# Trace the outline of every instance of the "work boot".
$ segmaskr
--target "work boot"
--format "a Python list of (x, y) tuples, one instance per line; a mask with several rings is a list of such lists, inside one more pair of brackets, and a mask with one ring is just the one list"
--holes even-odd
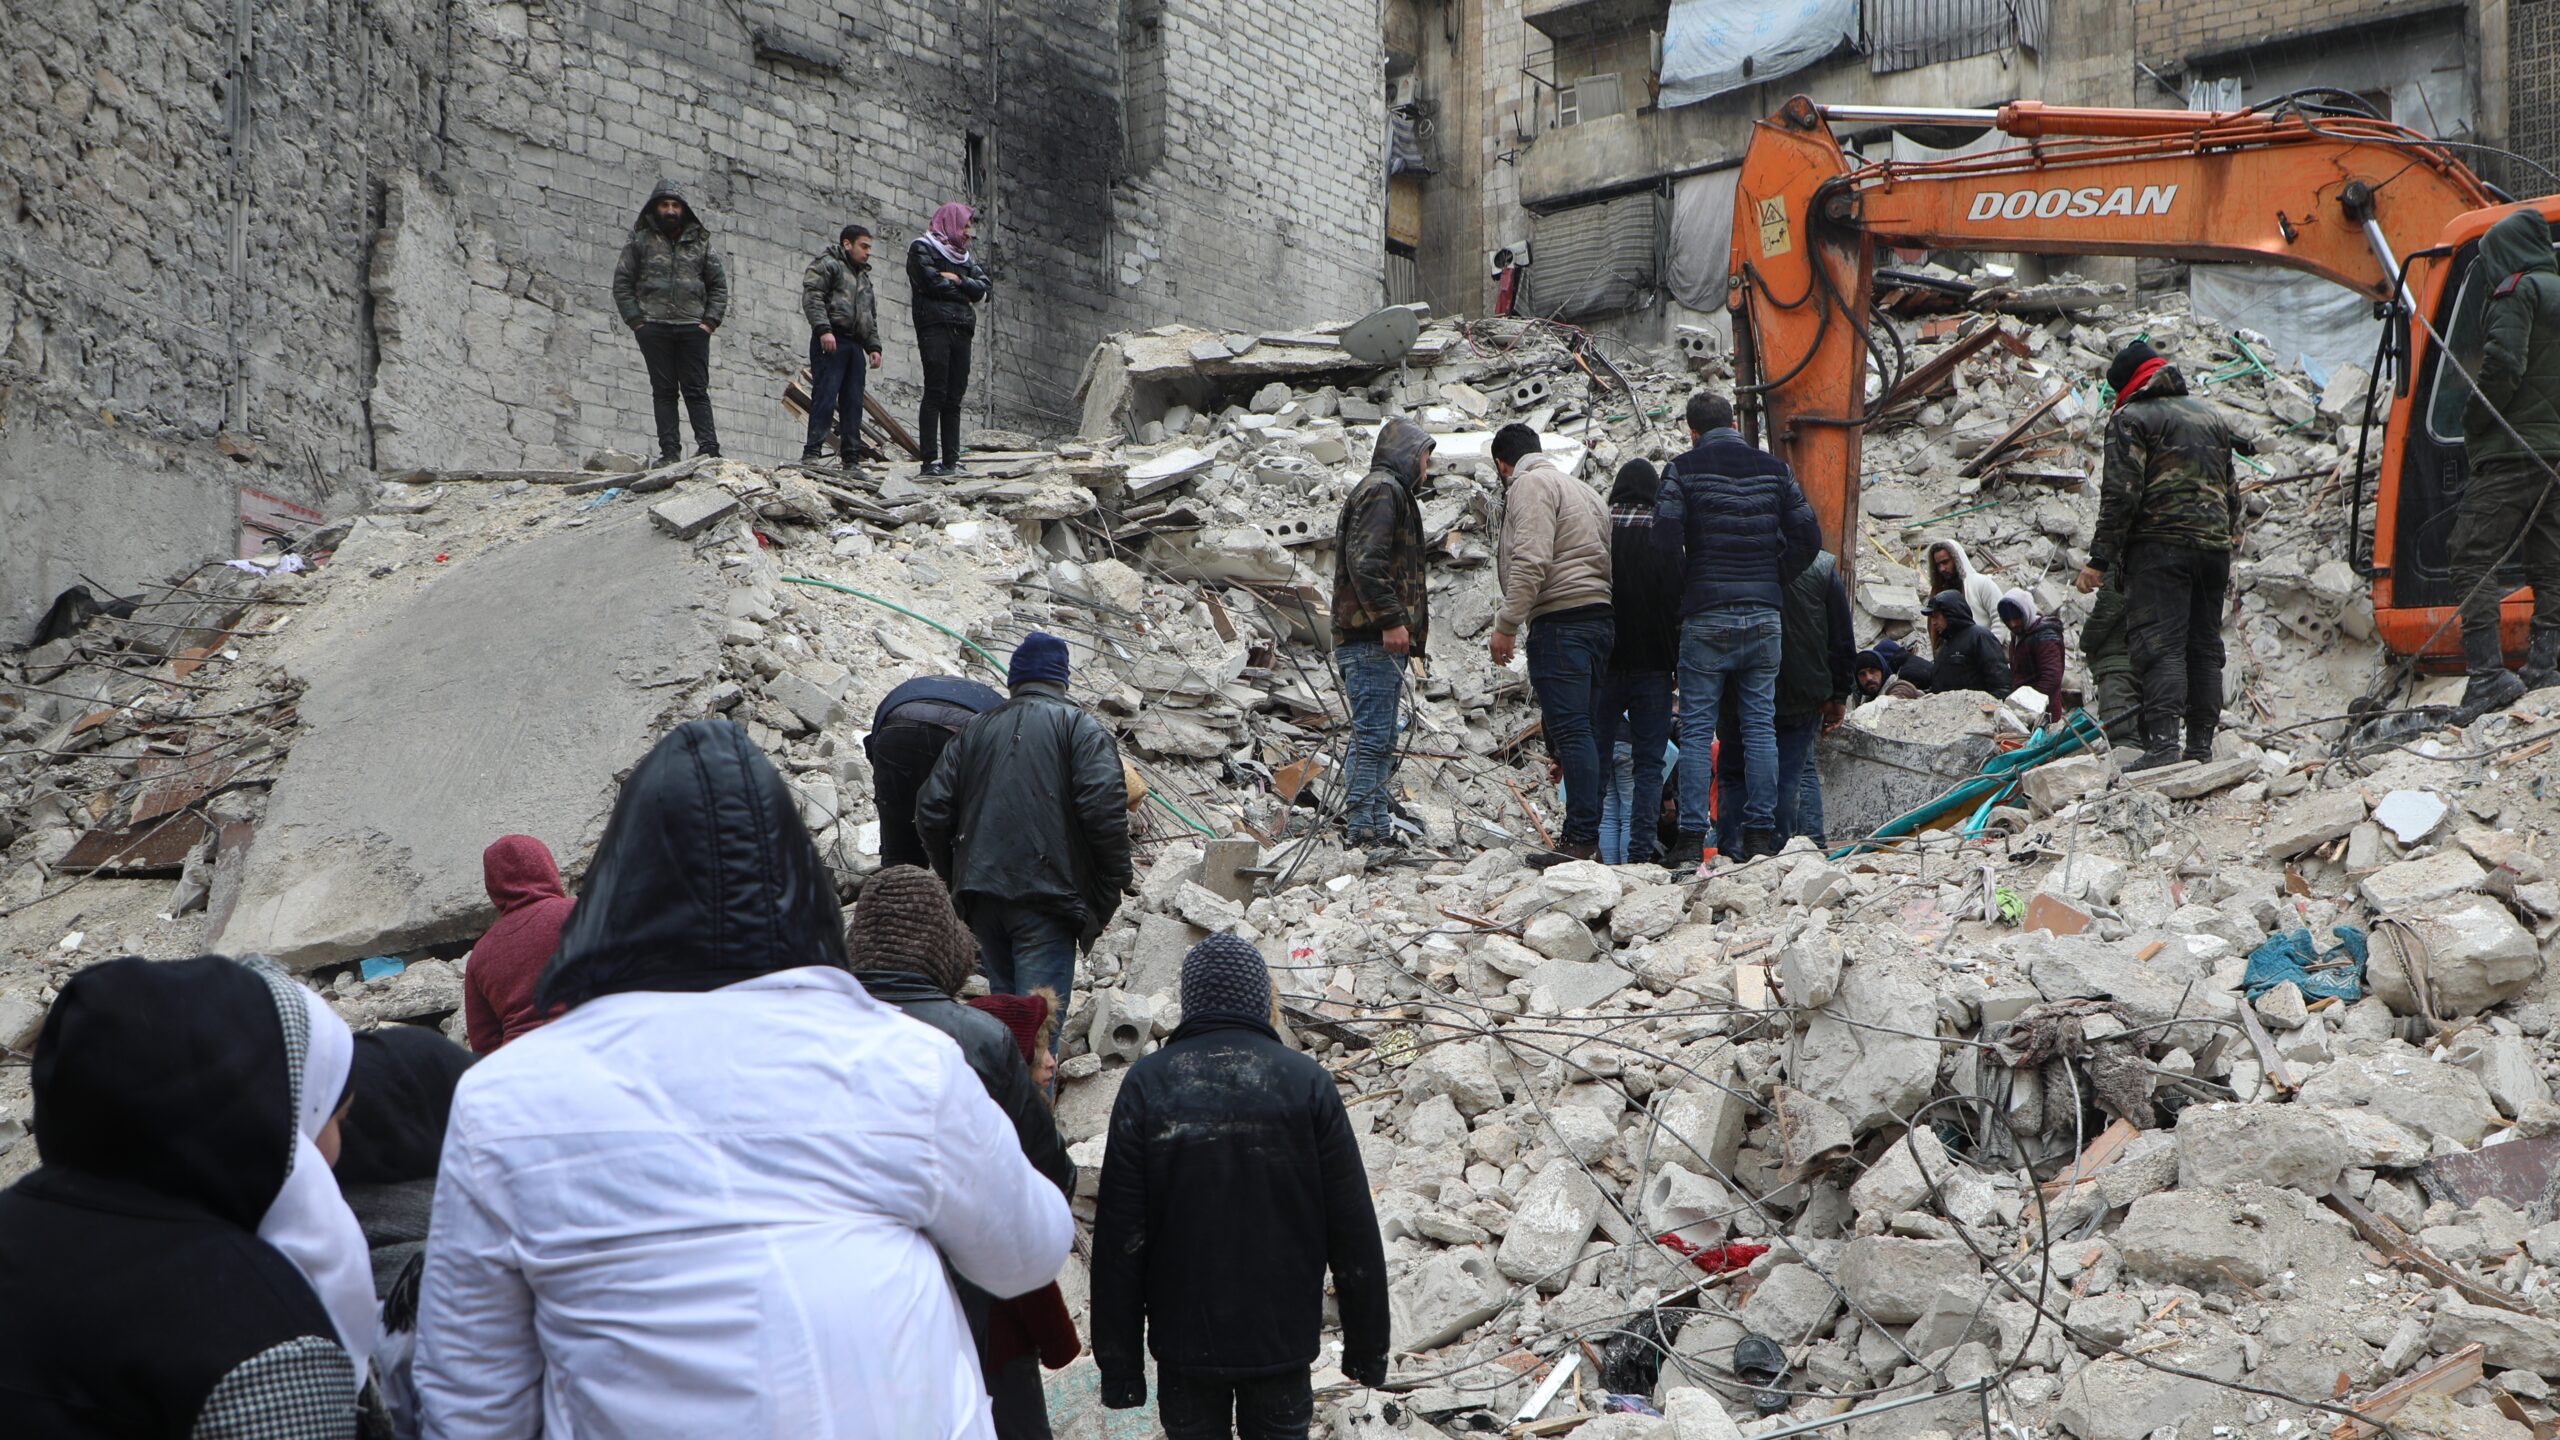
[(1578, 861), (1597, 861), (1599, 855), (1596, 841), (1568, 841), (1560, 843), (1550, 850), (1533, 852), (1526, 862), (1532, 868), (1543, 871), (1556, 865)]
[(2468, 724), (2495, 709), (2511, 704), (2527, 693), (2525, 683), (2505, 668), (2500, 637), (2494, 625), (2474, 628), (2466, 625), (2461, 633), (2467, 680), (2456, 714), (2457, 724)]
[(824, 468), (826, 461), (826, 452), (821, 448), (804, 449), (799, 458), (798, 465), (804, 470)]
[(2519, 678), (2527, 693), (2560, 684), (2560, 630), (2546, 631), (2537, 630), (2533, 635), (2527, 657)]
[(1704, 857), (1707, 839), (1703, 833), (1684, 832), (1677, 835), (1669, 850), (1661, 859), (1662, 866), (1677, 876), (1686, 877), (1693, 875)]
[(2175, 743), (2171, 742), (2163, 747), (2148, 749), (2137, 759), (2123, 766), (2124, 773), (2130, 774), (2181, 763), (2188, 758)]
[(1751, 827), (1744, 830), (1741, 859), (1748, 861), (1779, 854), (1783, 847), (1783, 841), (1775, 827)]

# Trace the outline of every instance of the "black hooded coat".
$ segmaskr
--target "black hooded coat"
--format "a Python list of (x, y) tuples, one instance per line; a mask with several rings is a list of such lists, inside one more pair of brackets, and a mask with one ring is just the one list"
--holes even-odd
[(1988, 627), (1976, 623), (1962, 593), (1944, 590), (1929, 601), (1928, 614), (1944, 618), (1945, 627), (1934, 643), (1931, 674), (1926, 686), (1933, 694), (1972, 689), (2001, 699), (2015, 689), (2004, 644)]

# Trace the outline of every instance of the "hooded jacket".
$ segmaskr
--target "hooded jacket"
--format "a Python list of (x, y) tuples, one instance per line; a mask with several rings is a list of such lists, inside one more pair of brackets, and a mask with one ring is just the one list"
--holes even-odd
[(31, 1073), (39, 1169), (0, 1195), (0, 1412), (12, 1437), (355, 1436), (357, 1378), (325, 1308), (296, 1266), (257, 1234), (297, 1159), (297, 1107), (282, 1013), (270, 985), (249, 967), (215, 955), (180, 961), (110, 960), (84, 969), (64, 985), (40, 1032)]
[(1024, 1158), (1014, 1132), (951, 1040), (871, 997), (844, 967), (843, 924), (828, 877), (777, 774), (735, 725), (702, 719), (677, 728), (626, 781), (548, 986), (575, 1003), (566, 1015), (474, 1066), (453, 1101), (422, 1288), (416, 1372), (428, 1433), (455, 1440), (535, 1435), (868, 1437), (886, 1435), (993, 1436), (972, 1342), (944, 1266), (993, 1295), (1019, 1295), (1053, 1279), (1073, 1237), (1066, 1200)]
[(2483, 237), (2476, 266), (2488, 291), (2482, 329), (2484, 349), (2475, 370), (2480, 385), (2466, 407), (2465, 435), (2471, 464), (2527, 456), (2560, 457), (2560, 265), (2555, 264), (2551, 232), (2543, 216), (2528, 205), (2500, 219)]
[(1189, 1015), (1164, 1046), (1131, 1066), (1114, 1102), (1097, 1206), (1092, 1253), (1091, 1341), (1106, 1403), (1133, 1404), (1144, 1399), (1143, 1354), (1152, 1354), (1160, 1367), (1217, 1379), (1305, 1372), (1319, 1351), (1328, 1267), (1342, 1318), (1344, 1372), (1371, 1385), (1384, 1382), (1389, 1333), (1389, 1303), (1383, 1246), (1358, 1146), (1333, 1080), (1316, 1061), (1281, 1044), (1267, 1022), (1255, 1016)]
[(1663, 554), (1654, 541), (1654, 511), (1660, 488), (1659, 478), (1649, 463), (1639, 460), (1622, 467), (1610, 493), (1612, 607), (1616, 630), (1609, 668), (1613, 674), (1660, 673), (1677, 669), (1682, 571), (1680, 565)]
[(472, 950), (464, 967), (464, 1007), (467, 1039), (473, 1054), (486, 1054), (544, 1023), (545, 1014), (535, 994), (575, 902), (566, 897), (554, 856), (540, 840), (526, 835), (503, 836), (484, 850), (484, 884), (499, 917)]
[(804, 270), (802, 281), (803, 312), (814, 336), (831, 332), (866, 352), (881, 349), (874, 284), (870, 262), (855, 263), (845, 258), (840, 241), (819, 253)]
[[(705, 325), (716, 330), (724, 320), (730, 290), (723, 260), (679, 189), (663, 179), (644, 204), (618, 261), (612, 293), (623, 323), (634, 330), (644, 324)], [(671, 197), (686, 207), (672, 237), (657, 226), (649, 212), (657, 200)]]
[(1382, 424), (1369, 473), (1347, 496), (1338, 520), (1331, 616), (1336, 642), (1377, 640), (1385, 631), (1404, 625), (1410, 629), (1410, 655), (1426, 653), (1429, 624), (1425, 538), (1418, 498), (1425, 458), (1435, 442), (1416, 422), (1395, 416)]
[(1974, 622), (1963, 596), (1946, 590), (1931, 598), (1926, 613), (1946, 618), (1945, 631), (1935, 641), (1931, 675), (1925, 687), (1933, 693), (1969, 690), (1982, 692), (1999, 699), (2015, 689), (2005, 649), (1990, 629)]
[(1497, 561), (1501, 601), (1494, 628), (1498, 634), (1516, 634), (1534, 619), (1612, 603), (1611, 521), (1605, 504), (1593, 489), (1566, 475), (1545, 453), (1531, 453), (1518, 460), (1506, 488)]
[(2235, 432), (2217, 409), (2190, 395), (2182, 374), (2174, 365), (2162, 365), (2134, 393), (2123, 395), (2108, 422), (2100, 513), (2088, 565), (2104, 573), (2122, 565), (2132, 546), (2164, 543), (2209, 552), (2233, 551), (2240, 532), (2241, 500), (2232, 472), (2232, 453), (2255, 454), (2252, 442)]
[(372, 1280), (377, 1295), (387, 1295), (403, 1270), (422, 1252), (429, 1228), (434, 1184), (455, 1089), (474, 1057), (431, 1028), (394, 1023), (353, 1037), (352, 1097), (341, 1127), (341, 1152), (333, 1173), (345, 1200), (359, 1222), (370, 1253)]
[(2110, 573), (2095, 594), (2092, 609), (2081, 630), (2081, 650), (2086, 667), (2093, 678), (2133, 673), (2127, 622), (2127, 606), (2122, 575)]
[[(936, 251), (929, 240), (920, 237), (910, 243), (904, 260), (911, 291), (911, 316), (917, 330), (939, 326), (973, 333), (977, 321), (976, 305), (991, 293), (992, 285), (984, 269), (973, 259), (958, 263)], [(959, 275), (957, 281), (942, 278), (946, 272)]]
[(1934, 667), (1928, 658), (1891, 639), (1878, 639), (1870, 649), (1882, 663), (1887, 679), (1904, 679), (1925, 692), (1934, 676)]
[(1682, 618), (1729, 605), (1780, 609), (1785, 586), (1802, 573), (1822, 544), (1818, 521), (1784, 461), (1746, 442), (1738, 431), (1722, 427), (1700, 437), (1694, 447), (1669, 463), (1657, 504), (1655, 540), (1685, 571)]
[(943, 750), (916, 799), (916, 827), (933, 869), (947, 884), (963, 920), (987, 906), (1024, 906), (1078, 922), (1085, 945), (1102, 933), (1134, 879), (1127, 819), (1128, 791), (1116, 742), (1099, 720), (1067, 699), (1059, 686), (1043, 681), (1017, 686), (1010, 700), (971, 721)]
[(2004, 630), (2010, 609), (2017, 610), (2024, 625), (2008, 642), (2005, 651), (2014, 686), (2031, 686), (2048, 697), (2047, 722), (2062, 718), (2061, 693), (2066, 684), (2066, 646), (2063, 626), (2059, 617), (2040, 614), (2029, 592), (2017, 588), (2002, 596), (2001, 615)]
[(1782, 653), (1776, 689), (1775, 717), (1783, 724), (1800, 724), (1834, 701), (1845, 701), (1854, 686), (1855, 648), (1849, 598), (1832, 555), (1818, 551), (1813, 563), (1788, 586), (1782, 611)]
[[(1998, 583), (1974, 567), (1963, 544), (1952, 537), (1934, 537), (1925, 542), (1920, 551), (1924, 564), (1924, 585), (1928, 594), (1933, 595), (1944, 589), (1956, 589), (1964, 596), (1973, 619), (1980, 624), (1993, 624), (1997, 619), (1997, 608), (2002, 592)], [(1958, 583), (1952, 586), (1941, 583), (1930, 561), (1939, 547), (1948, 550)]]

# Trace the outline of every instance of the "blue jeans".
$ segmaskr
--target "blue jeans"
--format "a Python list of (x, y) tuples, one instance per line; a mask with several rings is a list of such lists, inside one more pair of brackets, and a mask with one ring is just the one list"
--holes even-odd
[[(974, 903), (970, 928), (978, 943), (981, 969), (995, 994), (1019, 995), (1046, 988), (1054, 994), (1055, 1015), (1064, 1017), (1071, 1003), (1081, 926), (1071, 917), (982, 898)], [(1053, 1056), (1057, 1053), (1064, 1024), (1052, 1028), (1051, 1046)]]
[(1603, 687), (1596, 741), (1603, 755), (1611, 754), (1622, 739), (1631, 747), (1632, 774), (1616, 820), (1616, 854), (1609, 854), (1611, 826), (1603, 821), (1603, 851), (1609, 863), (1640, 863), (1653, 857), (1664, 772), (1664, 757), (1669, 741), (1674, 677), (1667, 671), (1610, 673)]
[(832, 421), (839, 438), (839, 459), (847, 468), (858, 464), (868, 357), (854, 340), (839, 336), (834, 354), (827, 353), (814, 336), (810, 343), (811, 399), (805, 452), (822, 451)]
[(1347, 837), (1355, 845), (1383, 841), (1390, 831), (1389, 783), (1394, 772), (1398, 712), (1407, 658), (1391, 654), (1377, 641), (1347, 641), (1336, 646), (1335, 658), (1351, 715), (1353, 733), (1347, 765), (1347, 794), (1344, 824)]
[(1609, 654), (1614, 645), (1615, 621), (1605, 617), (1590, 620), (1533, 620), (1526, 646), (1527, 672), (1539, 703), (1547, 746), (1563, 771), (1565, 813), (1561, 839), (1567, 845), (1596, 843), (1603, 791), (1603, 751), (1596, 742), (1595, 720), (1601, 709)]
[[(1810, 837), (1818, 844), (1827, 844), (1821, 777), (1811, 754), (1811, 741), (1808, 741), (1806, 757), (1801, 766), (1801, 780), (1794, 793), (1796, 805), (1795, 821), (1788, 831), (1789, 835)], [(1820, 729), (1818, 719), (1814, 727), (1814, 738), (1818, 739)], [(1781, 741), (1783, 766), (1784, 744), (1783, 737)]]
[[(1778, 721), (1774, 729), (1778, 759), (1778, 800), (1774, 818), (1781, 843), (1800, 835), (1818, 835), (1821, 823), (1819, 785), (1811, 760), (1821, 721), (1818, 713), (1799, 719)], [(1724, 733), (1717, 768), (1722, 804), (1716, 817), (1715, 835), (1720, 851), (1737, 851), (1745, 824), (1745, 808), (1732, 802), (1746, 788), (1744, 749), (1729, 726)], [(1809, 825), (1804, 799), (1808, 792), (1814, 798)]]
[(1776, 607), (1738, 606), (1705, 610), (1683, 621), (1679, 672), (1681, 699), (1680, 832), (1705, 835), (1713, 829), (1709, 801), (1713, 775), (1710, 749), (1727, 685), (1739, 689), (1746, 799), (1741, 808), (1745, 829), (1775, 829), (1778, 794), (1777, 751), (1774, 722), (1775, 690), (1782, 649), (1782, 620)]

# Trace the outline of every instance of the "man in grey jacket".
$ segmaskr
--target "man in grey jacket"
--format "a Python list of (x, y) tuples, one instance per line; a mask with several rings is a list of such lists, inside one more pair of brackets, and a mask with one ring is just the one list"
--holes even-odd
[(1606, 768), (1597, 749), (1595, 726), (1615, 635), (1612, 589), (1611, 520), (1599, 493), (1564, 473), (1542, 450), (1541, 438), (1528, 425), (1513, 423), (1496, 432), (1490, 449), (1496, 470), (1507, 482), (1497, 560), (1503, 598), (1488, 647), (1496, 665), (1509, 664), (1518, 628), (1529, 624), (1528, 669), (1548, 748), (1563, 771), (1566, 815), (1556, 853), (1564, 858), (1596, 860)]
[(642, 208), (618, 262), (612, 289), (620, 319), (633, 331), (648, 369), (661, 465), (681, 459), (676, 398), (681, 392), (700, 455), (717, 457), (721, 454), (708, 393), (708, 341), (724, 319), (730, 291), (724, 263), (682, 193), (670, 182), (661, 179)]
[(831, 419), (836, 426), (839, 464), (847, 471), (857, 471), (867, 371), (883, 361), (870, 263), (873, 240), (866, 226), (848, 223), (834, 246), (815, 257), (803, 273), (801, 305), (812, 332), (809, 364), (812, 379), (809, 427), (800, 462), (806, 468), (822, 462)]

